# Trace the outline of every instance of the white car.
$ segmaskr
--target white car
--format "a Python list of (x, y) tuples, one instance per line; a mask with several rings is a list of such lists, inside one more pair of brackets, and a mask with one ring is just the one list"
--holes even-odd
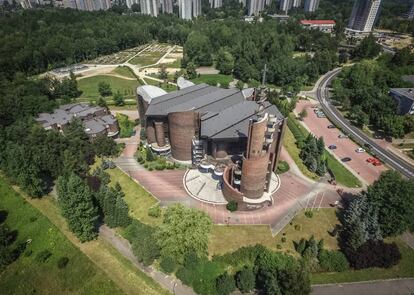
[(362, 153), (366, 152), (366, 150), (362, 148), (357, 148), (355, 151), (358, 153)]

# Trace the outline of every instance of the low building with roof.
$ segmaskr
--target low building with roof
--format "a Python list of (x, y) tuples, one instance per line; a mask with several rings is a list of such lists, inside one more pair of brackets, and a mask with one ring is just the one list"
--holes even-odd
[(390, 89), (390, 94), (395, 100), (397, 104), (397, 114), (402, 115), (414, 115), (414, 89), (412, 88), (394, 88)]
[(302, 27), (310, 29), (317, 29), (323, 32), (328, 33), (332, 33), (336, 24), (337, 23), (333, 20), (301, 20), (300, 23), (302, 26)]
[(94, 106), (84, 103), (75, 103), (71, 104), (63, 105), (53, 111), (53, 113), (41, 113), (35, 120), (41, 124), (46, 130), (54, 129), (63, 132), (65, 127), (66, 127), (75, 119), (79, 119), (83, 124), (85, 133), (92, 138), (101, 135), (106, 135), (109, 137), (115, 137), (119, 132), (119, 128), (117, 120), (105, 107)]
[(146, 132), (147, 143), (155, 152), (164, 154), (168, 151), (173, 159), (206, 169), (212, 169), (214, 175), (222, 180), (223, 193), (227, 200), (234, 200), (248, 208), (260, 206), (270, 202), (269, 198), (261, 200), (264, 193), (269, 191), (273, 173), (279, 158), (286, 119), (275, 106), (266, 101), (264, 93), (252, 88), (241, 91), (237, 89), (224, 89), (205, 84), (191, 85), (170, 93), (165, 93), (147, 85), (138, 87), (138, 103), (141, 120), (144, 124)]

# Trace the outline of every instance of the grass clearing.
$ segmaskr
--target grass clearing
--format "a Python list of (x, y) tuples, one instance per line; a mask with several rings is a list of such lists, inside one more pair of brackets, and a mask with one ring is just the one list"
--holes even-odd
[(153, 206), (157, 204), (158, 202), (154, 197), (141, 186), (135, 182), (127, 175), (117, 168), (105, 170), (110, 175), (112, 183), (119, 182), (125, 194), (124, 198), (130, 210), (129, 212), (132, 217), (137, 219), (142, 222), (149, 225), (157, 225), (161, 224), (162, 220), (161, 218), (155, 218), (148, 215), (148, 209)]
[[(122, 290), (99, 268), (85, 255), (65, 237), (59, 229), (20, 195), (14, 191), (10, 185), (2, 178), (0, 178), (0, 208), (9, 212), (5, 223), (12, 229), (18, 231), (17, 241), (21, 242), (31, 238), (32, 241), (18, 259), (6, 268), (0, 275), (0, 289), (3, 294), (26, 294), (30, 293), (47, 294), (123, 294)], [(53, 254), (45, 263), (35, 261), (36, 254), (47, 249)], [(57, 260), (62, 257), (69, 257), (69, 264), (63, 269), (57, 268)], [(29, 251), (33, 251), (30, 256), (26, 256)], [(35, 202), (44, 202), (38, 200)]]
[[(333, 208), (325, 208), (318, 211), (314, 210), (312, 218), (306, 217), (303, 209), (278, 235), (272, 237), (269, 226), (263, 225), (229, 225), (214, 225), (212, 231), (209, 243), (209, 255), (212, 256), (234, 251), (243, 246), (261, 244), (273, 250), (282, 251), (293, 255), (297, 255), (294, 246), (293, 242), (298, 241), (302, 238), (309, 238), (312, 234), (318, 239), (324, 238), (326, 249), (338, 249), (336, 238), (328, 234), (338, 222), (335, 209)], [(295, 225), (299, 225), (301, 229), (295, 229)], [(283, 236), (287, 241), (282, 242)], [(279, 250), (277, 245), (282, 246)]]
[(177, 91), (176, 90), (178, 89), (177, 86), (167, 83), (160, 82), (152, 79), (145, 79), (145, 82), (149, 85), (151, 85), (156, 86), (161, 88), (167, 92)]
[(358, 188), (363, 186), (360, 180), (354, 175), (336, 159), (333, 155), (326, 151), (325, 154), (326, 159), (329, 167), (335, 176), (336, 180), (337, 183), (351, 188), (354, 187)]
[(307, 177), (311, 179), (315, 180), (319, 179), (318, 175), (308, 170), (306, 166), (303, 163), (299, 155), (300, 155), (300, 151), (298, 147), (296, 145), (296, 140), (293, 134), (289, 128), (286, 128), (284, 137), (283, 141), (283, 145), (286, 149), (302, 173), (303, 174)]
[(132, 78), (136, 79), (136, 77), (134, 73), (132, 71), (128, 66), (119, 66), (113, 70), (112, 73), (120, 75), (128, 78)]
[(227, 85), (231, 82), (233, 81), (233, 77), (231, 75), (215, 74), (203, 74), (198, 77), (192, 80), (191, 81), (196, 84), (206, 83), (207, 84), (215, 86), (219, 83), (221, 85)]
[(388, 269), (376, 268), (372, 268), (361, 270), (353, 270), (337, 273), (317, 273), (311, 274), (311, 283), (314, 284), (342, 283), (349, 282), (353, 282), (373, 280), (414, 277), (414, 250), (410, 248), (399, 238), (394, 238), (392, 239), (388, 239), (387, 242), (396, 242), (400, 250), (402, 258), (399, 264)]
[(136, 65), (141, 67), (151, 65), (157, 63), (160, 58), (167, 52), (165, 51), (144, 51), (139, 55), (130, 60), (129, 63)]
[[(132, 99), (135, 101), (136, 92), (136, 88), (139, 86), (139, 82), (135, 80), (129, 80), (111, 76), (97, 75), (98, 76), (89, 77), (78, 80), (78, 86), (83, 92), (79, 100), (89, 101), (90, 100), (97, 100), (100, 96), (98, 89), (98, 84), (101, 82), (105, 82), (109, 84), (112, 89), (112, 93), (116, 93), (118, 91), (123, 95), (125, 99)], [(105, 98), (111, 100), (112, 96)]]

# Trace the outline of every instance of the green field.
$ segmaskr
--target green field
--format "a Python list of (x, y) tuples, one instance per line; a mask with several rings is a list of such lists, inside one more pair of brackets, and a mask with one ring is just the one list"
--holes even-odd
[(204, 74), (192, 80), (191, 81), (196, 84), (206, 83), (207, 84), (216, 86), (218, 83), (222, 85), (229, 85), (227, 84), (234, 80), (233, 79), (232, 75), (215, 74)]
[(161, 88), (167, 92), (171, 92), (176, 90), (178, 89), (177, 86), (166, 83), (162, 83), (155, 80), (149, 79), (145, 79), (145, 81), (147, 84), (156, 86)]
[(166, 53), (166, 51), (162, 52), (157, 51), (153, 52), (149, 51), (144, 51), (146, 52), (143, 52), (138, 56), (135, 57), (131, 60), (128, 62), (134, 65), (142, 66), (146, 66), (154, 64)]
[[(138, 81), (134, 80), (129, 80), (111, 76), (99, 75), (97, 76), (89, 77), (78, 80), (78, 88), (83, 91), (80, 100), (88, 101), (91, 100), (97, 100), (100, 96), (98, 89), (98, 83), (103, 82), (109, 83), (112, 89), (112, 93), (116, 93), (118, 91), (123, 95), (125, 99), (131, 99), (135, 101), (135, 97), (136, 89), (139, 85)], [(108, 101), (112, 99), (112, 97), (107, 97)]]
[(362, 187), (361, 181), (355, 176), (331, 154), (330, 153), (326, 151), (325, 153), (326, 161), (327, 159), (328, 166), (332, 171), (335, 176), (336, 180), (337, 183), (351, 188), (354, 187)]
[(136, 77), (132, 71), (128, 66), (119, 66), (113, 70), (112, 73), (120, 75), (125, 77), (130, 78), (136, 79)]
[[(0, 208), (9, 212), (5, 223), (12, 229), (18, 231), (17, 243), (32, 239), (25, 251), (18, 259), (6, 268), (4, 272), (0, 274), (0, 288), (2, 294), (27, 294), (31, 293), (44, 294), (124, 294), (108, 276), (91, 261), (76, 247), (44, 216), (27, 202), (6, 183), (4, 179), (0, 177)], [(53, 255), (44, 263), (36, 261), (36, 255), (42, 250), (49, 250)], [(65, 256), (69, 258), (69, 262), (65, 269), (58, 269), (57, 264), (58, 259)]]

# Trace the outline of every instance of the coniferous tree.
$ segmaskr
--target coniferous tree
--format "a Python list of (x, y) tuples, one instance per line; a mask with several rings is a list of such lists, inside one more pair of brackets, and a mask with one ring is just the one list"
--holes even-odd
[(98, 213), (93, 201), (93, 196), (87, 184), (78, 175), (71, 173), (59, 177), (57, 186), (58, 200), (59, 205), (62, 211), (62, 215), (66, 218), (69, 228), (78, 238), (82, 242), (88, 241), (94, 239), (97, 235), (97, 229), (96, 224), (98, 217)]

